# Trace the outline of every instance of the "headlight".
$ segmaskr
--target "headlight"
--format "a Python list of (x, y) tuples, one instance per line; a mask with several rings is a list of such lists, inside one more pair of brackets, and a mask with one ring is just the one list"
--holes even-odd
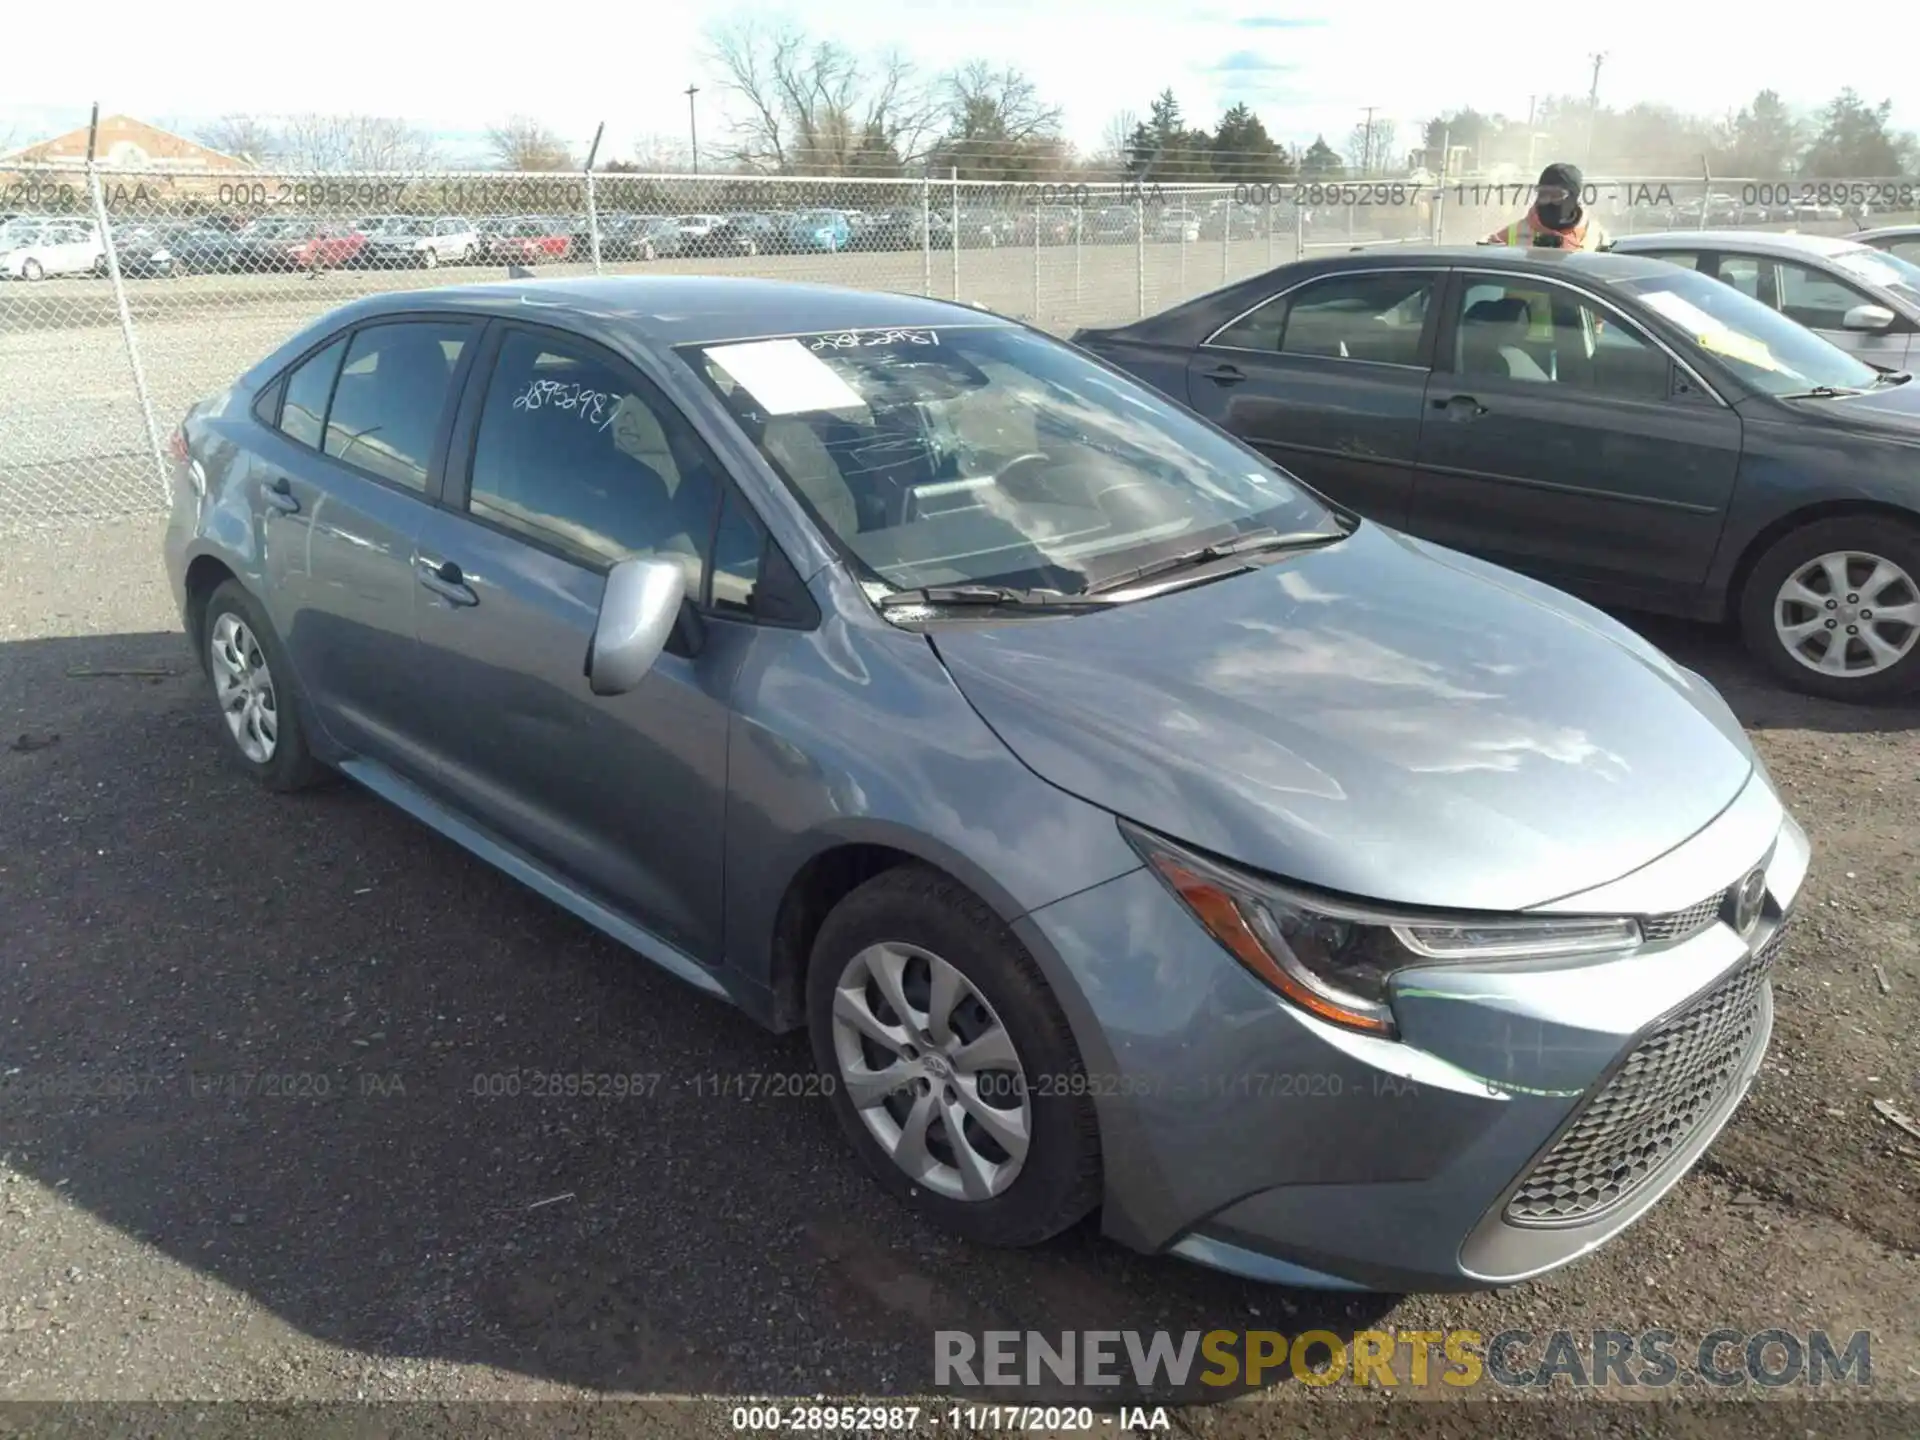
[(1538, 917), (1422, 913), (1361, 904), (1316, 895), (1231, 867), (1123, 822), (1121, 828), (1128, 841), (1209, 934), (1253, 974), (1300, 1008), (1335, 1024), (1391, 1037), (1395, 1032), (1388, 996), (1391, 977), (1402, 969), (1433, 964), (1579, 956), (1625, 951), (1641, 943), (1638, 921), (1625, 917)]

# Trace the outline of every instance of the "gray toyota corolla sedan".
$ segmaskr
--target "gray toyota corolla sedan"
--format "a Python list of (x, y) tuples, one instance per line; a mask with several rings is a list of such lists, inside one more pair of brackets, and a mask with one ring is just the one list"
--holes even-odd
[(1769, 1041), (1773, 966), (1810, 853), (1729, 709), (1708, 685), (1602, 614), (1541, 584), (1357, 518), (1146, 386), (1026, 326), (935, 300), (743, 279), (656, 277), (472, 285), (365, 299), (317, 322), (188, 415), (179, 431), (166, 564), (234, 761), (277, 791), (343, 772), (681, 978), (781, 1030), (806, 1027), (838, 1123), (880, 1183), (917, 1211), (983, 1243), (1036, 1244), (1092, 1212), (1125, 1244), (1283, 1283), (1396, 1290), (1498, 1286), (1563, 1265), (1631, 1224), (1687, 1170), (1739, 1105)]

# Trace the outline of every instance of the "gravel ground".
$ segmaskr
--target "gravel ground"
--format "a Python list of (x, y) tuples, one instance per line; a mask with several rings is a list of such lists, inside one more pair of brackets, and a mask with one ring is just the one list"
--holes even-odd
[[(0, 554), (0, 1122), (0, 1400), (586, 1400), (645, 1395), (924, 1394), (931, 1386), (933, 1329), (1477, 1328), (1675, 1330), (1685, 1347), (1715, 1327), (1874, 1332), (1871, 1400), (1821, 1412), (1751, 1400), (1718, 1421), (1641, 1405), (1376, 1405), (1360, 1390), (1276, 1382), (1235, 1403), (1171, 1411), (1188, 1433), (1273, 1434), (1322, 1433), (1561, 1433), (1916, 1434), (1920, 1426), (1920, 1146), (1872, 1105), (1920, 1116), (1920, 879), (1920, 709), (1849, 710), (1776, 692), (1715, 633), (1649, 622), (1654, 639), (1722, 685), (1816, 843), (1798, 935), (1781, 964), (1776, 1044), (1755, 1093), (1702, 1166), (1623, 1239), (1556, 1276), (1491, 1295), (1344, 1300), (1260, 1286), (1119, 1250), (1084, 1229), (1027, 1254), (978, 1251), (918, 1225), (859, 1174), (819, 1101), (712, 1099), (702, 1076), (802, 1071), (807, 1053), (654, 970), (392, 809), (348, 786), (288, 800), (258, 793), (227, 764), (159, 573), (155, 525), (129, 522), (23, 536)], [(475, 1082), (509, 1072), (659, 1077), (628, 1100), (479, 1098)], [(689, 1406), (634, 1415), (625, 1433), (730, 1431), (727, 1408)], [(591, 1433), (607, 1410), (527, 1411), (539, 1433)], [(459, 1428), (481, 1411), (408, 1411), (407, 1429)], [(22, 1427), (38, 1434), (107, 1411), (60, 1411)], [(264, 1411), (211, 1411), (257, 1435)]]

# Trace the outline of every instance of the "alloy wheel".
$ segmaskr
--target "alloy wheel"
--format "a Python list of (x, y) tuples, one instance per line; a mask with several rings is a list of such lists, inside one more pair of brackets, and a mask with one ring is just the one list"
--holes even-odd
[(242, 618), (229, 610), (217, 618), (209, 641), (212, 675), (220, 708), (235, 742), (249, 761), (263, 765), (270, 763), (278, 742), (277, 697), (271, 672), (257, 639)]
[(868, 1131), (898, 1167), (926, 1189), (951, 1199), (980, 1202), (1003, 1194), (1023, 1170), (1031, 1139), (1032, 1114), (1025, 1071), (1010, 1033), (988, 1001), (958, 968), (922, 947), (885, 942), (862, 949), (846, 964), (833, 993), (832, 1036), (840, 1083)]
[(1879, 674), (1903, 660), (1920, 640), (1920, 585), (1899, 565), (1883, 557), (1860, 551), (1833, 551), (1814, 558), (1794, 571), (1781, 586), (1773, 606), (1774, 631), (1780, 643), (1797, 662), (1823, 675), (1850, 679)]

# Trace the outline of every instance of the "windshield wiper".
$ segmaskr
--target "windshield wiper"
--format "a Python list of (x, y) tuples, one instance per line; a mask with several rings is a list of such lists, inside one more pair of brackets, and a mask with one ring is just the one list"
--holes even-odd
[(1857, 389), (1818, 385), (1804, 391), (1785, 394), (1777, 398), (1786, 399), (1812, 399), (1821, 400), (1856, 396), (1864, 392)]
[(929, 586), (893, 592), (880, 598), (877, 603), (881, 610), (926, 606), (998, 606), (1049, 609), (1108, 605), (1113, 602), (1089, 599), (1085, 596), (1050, 590), (1032, 590), (988, 584), (968, 584)]
[(1912, 373), (1901, 371), (1888, 371), (1879, 375), (1874, 382), (1875, 386), (1888, 386), (1901, 385), (1907, 383), (1913, 379)]
[(1303, 549), (1330, 543), (1345, 538), (1345, 531), (1280, 532), (1269, 529), (1246, 533), (1136, 567), (1105, 578), (1087, 587), (1086, 594), (1100, 594), (1122, 589), (1159, 576), (1229, 558), (1274, 550)]

